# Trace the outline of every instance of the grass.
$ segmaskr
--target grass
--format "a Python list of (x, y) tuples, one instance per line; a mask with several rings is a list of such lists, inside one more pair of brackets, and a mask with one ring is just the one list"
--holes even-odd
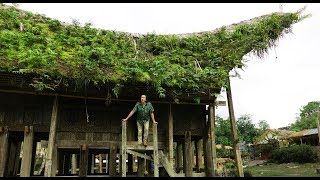
[(295, 177), (302, 176), (320, 176), (320, 175), (316, 173), (316, 169), (320, 167), (320, 162), (316, 163), (311, 163), (301, 164), (295, 163), (275, 164), (268, 163), (261, 166), (252, 166), (244, 168), (244, 170), (246, 170), (250, 171), (253, 177), (270, 176), (290, 176), (292, 177), (297, 176)]

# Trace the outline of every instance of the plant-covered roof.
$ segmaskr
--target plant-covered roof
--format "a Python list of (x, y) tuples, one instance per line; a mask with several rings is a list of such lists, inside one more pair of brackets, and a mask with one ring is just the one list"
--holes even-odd
[[(200, 95), (207, 94), (221, 89), (229, 76), (229, 71), (233, 69), (242, 68), (245, 62), (243, 56), (251, 52), (261, 57), (271, 47), (276, 45), (277, 40), (285, 34), (291, 31), (292, 24), (296, 23), (304, 18), (299, 11), (292, 13), (275, 13), (263, 16), (239, 23), (217, 29), (213, 31), (186, 34), (168, 35), (145, 34), (145, 35), (97, 29), (89, 25), (81, 26), (77, 22), (68, 25), (57, 20), (1, 4), (0, 9), (0, 68), (2, 72), (30, 74), (42, 77), (42, 81), (36, 80), (31, 84), (39, 90), (48, 88), (55, 89), (58, 85), (44, 79), (57, 80), (66, 86), (70, 82), (75, 82), (79, 85), (90, 82), (98, 86), (108, 85), (112, 84), (114, 92), (117, 96), (120, 87), (124, 87), (128, 84), (135, 85), (144, 85), (152, 87), (160, 97), (171, 96), (178, 98), (184, 94), (193, 94), (195, 99)], [(172, 89), (169, 95), (167, 89)]]

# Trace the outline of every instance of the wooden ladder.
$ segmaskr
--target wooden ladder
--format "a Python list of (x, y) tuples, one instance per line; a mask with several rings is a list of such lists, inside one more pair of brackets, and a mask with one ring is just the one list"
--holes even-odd
[[(126, 177), (126, 159), (127, 153), (131, 154), (138, 157), (153, 161), (154, 163), (154, 177), (159, 177), (159, 158), (158, 145), (158, 141), (157, 124), (153, 124), (153, 143), (150, 147), (150, 145), (146, 146), (139, 144), (136, 142), (129, 144), (127, 144), (126, 128), (126, 122), (122, 122), (121, 146), (120, 150), (121, 158), (121, 175), (122, 177)], [(141, 152), (147, 152), (149, 151), (153, 151), (153, 155), (151, 156), (147, 155)]]

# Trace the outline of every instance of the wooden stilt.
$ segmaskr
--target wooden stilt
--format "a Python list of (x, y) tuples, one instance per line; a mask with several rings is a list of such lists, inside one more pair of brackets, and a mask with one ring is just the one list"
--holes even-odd
[(183, 165), (186, 178), (187, 177), (192, 177), (193, 169), (193, 162), (192, 153), (191, 136), (191, 131), (186, 131), (185, 133), (184, 144), (184, 148)]
[(109, 160), (108, 156), (109, 158), (108, 154), (105, 154), (106, 159), (105, 168), (105, 173), (106, 173), (110, 172), (108, 171), (109, 167)]
[(34, 174), (34, 170), (36, 157), (37, 143), (39, 142), (34, 141), (33, 144), (32, 154), (31, 169), (30, 176), (33, 176)]
[(111, 145), (110, 149), (109, 162), (109, 174), (111, 177), (116, 176), (116, 168), (117, 150), (115, 145)]
[(211, 147), (211, 141), (209, 137), (209, 127), (206, 125), (205, 127), (203, 139), (204, 157), (205, 168), (205, 172), (207, 177), (212, 177), (214, 176), (213, 165), (213, 161)]
[(91, 157), (91, 167), (90, 165), (91, 174), (94, 174), (95, 170), (94, 172), (95, 164), (95, 154), (92, 154)]
[(77, 155), (76, 154), (72, 154), (72, 169), (71, 167), (72, 171), (72, 174), (77, 174)]
[(80, 148), (80, 158), (79, 175), (80, 177), (84, 177), (87, 176), (88, 172), (88, 157), (89, 159), (88, 151), (88, 147), (85, 143), (85, 145), (81, 145)]
[(177, 148), (176, 163), (176, 172), (178, 173), (182, 173), (183, 169), (183, 146), (181, 142), (178, 142)]
[(243, 169), (241, 156), (239, 148), (240, 143), (238, 137), (236, 125), (234, 112), (233, 105), (231, 89), (230, 79), (228, 77), (227, 84), (228, 82), (227, 93), (227, 97), (229, 114), (231, 126), (232, 135), (233, 143), (233, 150), (235, 155), (235, 159), (237, 170), (237, 172), (238, 176), (243, 177), (244, 177), (244, 174)]
[(126, 176), (126, 153), (127, 155), (126, 150), (126, 143), (127, 139), (126, 134), (127, 136), (126, 129), (126, 122), (122, 122), (122, 134), (121, 139), (122, 137), (121, 153), (121, 176), (124, 177)]
[(168, 129), (168, 133), (169, 141), (168, 145), (169, 153), (169, 158), (168, 158), (171, 165), (173, 168), (173, 117), (172, 110), (172, 106), (170, 103), (169, 108), (169, 114)]
[(154, 177), (159, 177), (159, 161), (158, 146), (158, 137), (157, 128), (157, 124), (153, 124), (153, 146), (154, 150), (153, 150), (154, 166)]
[(20, 177), (30, 177), (31, 171), (32, 152), (33, 148), (33, 143), (34, 137), (33, 126), (27, 127), (29, 126), (25, 126), (24, 138), (23, 145), (23, 152), (21, 164)]
[(103, 161), (102, 154), (99, 154), (99, 173), (103, 173)]
[(53, 103), (52, 113), (51, 118), (50, 131), (49, 136), (48, 147), (48, 151), (46, 159), (45, 169), (45, 173), (44, 176), (46, 177), (50, 177), (55, 176), (55, 173), (52, 167), (53, 162), (52, 161), (53, 157), (53, 153), (55, 144), (56, 136), (57, 123), (58, 115), (58, 96), (55, 96)]
[(144, 158), (142, 158), (138, 157), (138, 174), (137, 172), (138, 177), (143, 177), (144, 176), (145, 168), (144, 161), (145, 163)]
[(8, 140), (9, 134), (8, 127), (0, 127), (1, 130), (0, 135), (0, 177), (4, 177), (5, 173), (5, 169), (7, 165), (7, 159), (9, 147), (8, 144), (9, 144)]
[[(211, 143), (210, 141), (212, 151), (213, 165), (213, 170), (214, 176), (216, 173), (217, 166), (216, 153), (216, 145), (215, 138), (216, 140), (215, 131), (215, 106), (214, 108), (215, 103), (209, 105), (209, 110), (210, 112), (209, 117), (210, 121), (209, 119), (210, 133), (210, 137)], [(216, 99), (215, 96), (214, 99)]]
[(202, 166), (203, 168), (202, 155), (202, 151), (203, 147), (202, 149), (203, 140), (201, 139), (199, 139), (196, 144), (196, 168), (198, 173), (202, 172), (201, 171)]

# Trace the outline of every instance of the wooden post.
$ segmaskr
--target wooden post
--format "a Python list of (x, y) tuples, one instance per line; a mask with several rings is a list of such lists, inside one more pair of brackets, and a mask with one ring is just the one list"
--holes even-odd
[(117, 154), (117, 150), (115, 145), (111, 145), (110, 149), (109, 162), (109, 174), (111, 177), (116, 176), (116, 164)]
[(203, 140), (201, 139), (199, 139), (196, 143), (196, 168), (198, 173), (202, 172), (201, 171), (202, 166), (203, 168), (202, 155), (202, 146), (203, 142), (202, 144)]
[(103, 173), (103, 161), (102, 154), (99, 154), (99, 173)]
[(192, 177), (193, 169), (193, 163), (192, 152), (191, 135), (191, 131), (186, 131), (184, 141), (185, 139), (184, 146), (183, 166), (184, 168), (186, 178), (187, 177)]
[(25, 126), (24, 136), (23, 147), (23, 151), (21, 165), (20, 173), (20, 177), (30, 177), (31, 171), (32, 152), (33, 148), (33, 143), (34, 137), (33, 126), (27, 127), (29, 126)]
[(94, 174), (95, 170), (94, 172), (95, 164), (95, 154), (92, 154), (91, 157), (91, 174)]
[[(209, 106), (210, 112), (209, 116), (210, 120), (209, 118), (210, 133), (210, 137), (211, 143), (210, 141), (212, 151), (213, 165), (213, 171), (214, 175), (216, 174), (217, 166), (216, 154), (216, 150), (215, 133), (215, 108), (214, 106), (215, 102), (214, 104), (210, 104)], [(215, 96), (214, 99), (216, 99)]]
[(122, 139), (121, 152), (121, 175), (122, 177), (126, 177), (126, 153), (127, 155), (126, 150), (126, 143), (127, 139), (126, 134), (126, 122), (122, 122), (122, 137), (121, 135)]
[(45, 173), (44, 176), (46, 177), (50, 177), (55, 176), (55, 173), (52, 167), (52, 164), (56, 162), (52, 162), (53, 157), (53, 153), (55, 145), (56, 133), (57, 126), (58, 112), (58, 96), (55, 96), (55, 98), (53, 102), (53, 106), (52, 111), (50, 129), (48, 145), (48, 151), (46, 159), (45, 169)]
[(151, 171), (152, 173), (151, 166), (151, 161), (150, 160), (146, 160), (146, 169), (148, 173), (148, 177), (151, 177)]
[(5, 169), (7, 165), (8, 148), (9, 150), (8, 143), (8, 139), (9, 135), (8, 128), (7, 126), (5, 127), (0, 127), (1, 128), (0, 137), (0, 177), (4, 177), (5, 171)]
[(158, 137), (157, 128), (157, 124), (153, 123), (153, 144), (154, 150), (153, 150), (154, 166), (154, 177), (159, 177), (159, 162), (158, 147)]
[(170, 163), (173, 169), (173, 117), (172, 110), (172, 106), (170, 103), (169, 108), (169, 114), (168, 129), (169, 142), (168, 144), (169, 154), (169, 158), (168, 158)]
[(182, 170), (183, 172), (183, 146), (181, 142), (178, 142), (177, 146), (176, 159), (176, 169), (177, 173), (181, 173)]
[(77, 174), (77, 155), (76, 154), (72, 154), (72, 169), (71, 167), (72, 171), (72, 174)]
[(144, 176), (145, 168), (144, 162), (145, 162), (143, 158), (139, 157), (138, 158), (138, 172), (137, 173), (138, 177), (143, 177)]
[(237, 170), (238, 176), (243, 177), (244, 177), (244, 174), (243, 169), (241, 156), (239, 148), (239, 139), (238, 137), (236, 125), (234, 112), (233, 105), (231, 89), (230, 79), (228, 77), (227, 82), (228, 85), (227, 90), (227, 95), (229, 114), (231, 126), (232, 135), (233, 143), (233, 148)]
[(79, 175), (80, 177), (84, 177), (87, 176), (88, 172), (88, 157), (89, 159), (88, 150), (88, 146), (85, 144), (80, 146), (80, 160)]
[(206, 124), (205, 127), (204, 132), (203, 139), (204, 157), (205, 171), (207, 177), (213, 177), (214, 175), (213, 166), (213, 162), (211, 146), (211, 141), (209, 135), (209, 128)]
[(317, 123), (318, 137), (318, 145), (320, 145), (320, 112), (318, 112), (318, 119)]
[(105, 166), (105, 173), (106, 173), (110, 172), (108, 171), (109, 167), (109, 161), (108, 154), (105, 154), (106, 161)]
[(37, 144), (38, 144), (35, 140), (33, 143), (32, 155), (31, 168), (30, 176), (33, 176), (34, 175), (34, 171), (36, 156)]

